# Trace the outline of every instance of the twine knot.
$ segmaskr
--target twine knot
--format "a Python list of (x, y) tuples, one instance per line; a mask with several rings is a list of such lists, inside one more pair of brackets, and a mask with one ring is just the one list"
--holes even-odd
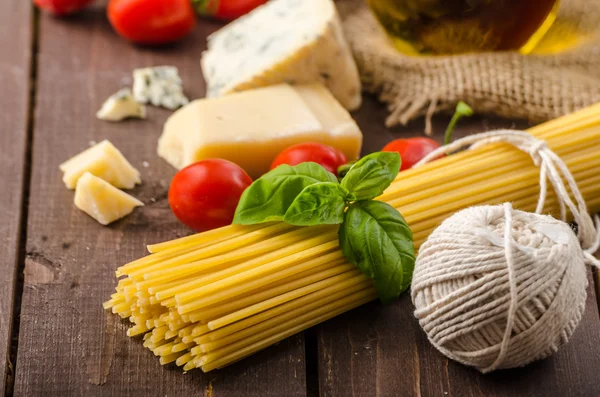
[(540, 167), (542, 163), (542, 159), (541, 154), (544, 150), (548, 149), (547, 143), (545, 141), (539, 140), (536, 139), (532, 144), (529, 149), (528, 153), (532, 158), (536, 166)]

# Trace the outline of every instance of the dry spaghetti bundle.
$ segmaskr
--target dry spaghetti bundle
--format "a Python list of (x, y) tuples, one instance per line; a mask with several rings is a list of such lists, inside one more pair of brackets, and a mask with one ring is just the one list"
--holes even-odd
[[(206, 371), (225, 366), (305, 329), (376, 298), (373, 282), (347, 261), (338, 246), (336, 228), (331, 226), (295, 227), (282, 222), (249, 226), (231, 226), (148, 247), (152, 254), (123, 266), (117, 270), (119, 281), (116, 292), (104, 306), (135, 324), (128, 332), (129, 336), (144, 335), (144, 345), (160, 357), (161, 364), (175, 362), (186, 370), (201, 368)], [(475, 205), (512, 202), (515, 208), (533, 212), (538, 201), (540, 171), (532, 162), (530, 156), (509, 145), (497, 143), (452, 155), (415, 169), (402, 172), (380, 198), (402, 213), (411, 227), (417, 247), (426, 239), (436, 225), (458, 210)], [(528, 132), (543, 141), (564, 160), (574, 177), (591, 211), (600, 209), (600, 104), (533, 128)], [(548, 194), (544, 212), (558, 214), (561, 208), (553, 192)]]

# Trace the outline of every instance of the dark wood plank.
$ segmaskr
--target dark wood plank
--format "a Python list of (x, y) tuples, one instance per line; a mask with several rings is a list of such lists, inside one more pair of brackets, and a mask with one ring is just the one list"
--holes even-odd
[(327, 322), (319, 326), (319, 376), (321, 396), (395, 396), (400, 395), (429, 396), (510, 396), (595, 396), (600, 394), (600, 387), (596, 381), (600, 361), (598, 347), (599, 339), (598, 334), (599, 324), (595, 296), (590, 287), (585, 315), (569, 344), (565, 346), (554, 356), (521, 369), (499, 371), (488, 375), (483, 375), (474, 370), (444, 358), (429, 342), (413, 315), (414, 307), (407, 293), (399, 301), (390, 306), (385, 307), (377, 303), (371, 303)]
[(3, 39), (0, 54), (0, 85), (2, 93), (0, 97), (0, 178), (2, 185), (0, 192), (0, 216), (2, 223), (0, 230), (0, 239), (3, 254), (0, 258), (0, 396), (4, 396), (7, 371), (12, 380), (12, 365), (10, 358), (11, 325), (13, 320), (13, 307), (16, 283), (21, 230), (21, 222), (23, 195), (23, 185), (25, 181), (25, 170), (24, 165), (26, 156), (30, 70), (32, 41), (32, 19), (30, 2), (19, 0), (5, 0), (0, 3), (0, 35)]
[[(600, 395), (600, 385), (596, 382), (600, 361), (600, 323), (592, 282), (588, 291), (587, 307), (582, 321), (569, 344), (565, 346), (553, 357), (519, 370), (500, 371), (489, 375), (481, 375), (476, 371), (444, 358), (429, 342), (413, 315), (414, 307), (407, 292), (393, 305), (383, 306), (374, 302), (326, 322), (317, 328), (319, 356), (319, 382), (321, 395), (330, 397), (363, 396), (396, 396), (400, 395), (423, 396), (591, 396)], [(406, 136), (419, 135), (423, 130), (423, 120), (418, 120), (405, 127), (400, 127), (389, 131), (384, 128), (381, 121), (385, 112), (374, 100), (368, 99), (363, 107), (355, 116), (365, 133), (365, 152), (378, 150), (391, 139)], [(457, 136), (472, 132), (502, 127), (526, 128), (525, 123), (519, 122), (514, 125), (506, 121), (475, 118), (461, 123)], [(448, 117), (436, 116), (433, 127), (438, 141), (448, 121)]]
[[(125, 335), (127, 325), (102, 309), (101, 304), (112, 293), (116, 283), (114, 272), (117, 266), (146, 254), (145, 245), (191, 233), (176, 221), (170, 212), (166, 198), (169, 182), (175, 171), (156, 155), (157, 140), (169, 111), (149, 107), (148, 120), (134, 120), (115, 124), (96, 120), (95, 113), (107, 97), (123, 85), (131, 83), (131, 72), (136, 67), (165, 64), (179, 66), (187, 94), (192, 98), (203, 96), (205, 87), (201, 77), (199, 61), (206, 35), (218, 25), (204, 20), (193, 36), (174, 47), (154, 49), (134, 47), (116, 37), (106, 20), (103, 9), (97, 8), (73, 18), (59, 20), (46, 16), (41, 17), (38, 98), (34, 136), (32, 182), (29, 216), (24, 292), (21, 320), (19, 360), (15, 396), (173, 396), (187, 395), (238, 396), (300, 396), (306, 394), (303, 338), (300, 334), (226, 369), (206, 374), (198, 370), (184, 375), (179, 369), (161, 367), (155, 357), (142, 346), (141, 340), (133, 340)], [(58, 167), (61, 162), (88, 146), (89, 141), (98, 141), (109, 138), (142, 173), (143, 185), (131, 192), (147, 205), (111, 227), (103, 227), (72, 206), (73, 194), (62, 185)]]

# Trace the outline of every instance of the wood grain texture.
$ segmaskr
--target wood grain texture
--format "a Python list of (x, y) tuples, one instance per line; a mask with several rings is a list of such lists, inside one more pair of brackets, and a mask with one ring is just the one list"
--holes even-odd
[(32, 30), (31, 3), (19, 0), (5, 0), (0, 3), (0, 35), (2, 42), (0, 56), (0, 179), (2, 185), (0, 192), (0, 217), (2, 221), (0, 228), (0, 242), (3, 254), (0, 258), (0, 396), (4, 396), (7, 371), (12, 372), (12, 364), (9, 360), (12, 321), (19, 252), (23, 195), (23, 185), (25, 181), (25, 163), (27, 140), (30, 64), (31, 64)]
[[(600, 322), (593, 283), (590, 284), (585, 314), (571, 341), (552, 357), (518, 370), (506, 370), (488, 375), (481, 375), (476, 371), (446, 359), (430, 344), (413, 315), (414, 307), (407, 292), (396, 302), (388, 307), (374, 302), (322, 324), (317, 328), (318, 344), (320, 394), (327, 397), (368, 396), (461, 396), (511, 396), (600, 396), (600, 385), (595, 379), (600, 368)], [(365, 134), (365, 152), (376, 151), (391, 139), (417, 134), (422, 129), (422, 121), (414, 123), (407, 127), (388, 131), (381, 124), (383, 109), (372, 100), (368, 99), (362, 109), (355, 115)], [(498, 120), (481, 120), (476, 118), (461, 122), (458, 136), (473, 132), (502, 127), (527, 128), (523, 122), (514, 125)], [(435, 137), (439, 140), (448, 120), (443, 117), (436, 117), (434, 124)]]
[[(166, 199), (168, 184), (175, 171), (155, 155), (156, 142), (169, 111), (150, 107), (148, 119), (113, 124), (95, 119), (95, 112), (109, 95), (130, 83), (133, 67), (167, 64), (179, 66), (188, 96), (195, 98), (204, 95), (198, 56), (205, 46), (205, 36), (218, 26), (204, 19), (194, 36), (173, 47), (154, 49), (132, 46), (117, 38), (106, 21), (103, 10), (95, 8), (78, 17), (59, 20), (45, 16), (41, 20), (38, 97), (34, 142), (24, 290), (15, 396), (306, 396), (304, 341), (300, 334), (227, 368), (207, 374), (196, 371), (184, 375), (177, 368), (160, 366), (157, 359), (137, 340), (125, 336), (127, 324), (102, 310), (101, 305), (115, 287), (114, 269), (119, 265), (146, 254), (144, 246), (190, 233), (172, 217)], [(600, 326), (591, 291), (585, 317), (570, 344), (554, 357), (520, 371), (505, 371), (486, 376), (446, 360), (429, 343), (412, 314), (414, 310), (407, 293), (391, 307), (371, 303), (317, 327), (320, 391), (323, 396), (394, 396), (398, 395), (451, 396), (583, 396), (600, 394), (595, 378), (600, 362), (598, 331)], [(110, 227), (103, 227), (72, 206), (73, 194), (62, 185), (57, 165), (93, 142), (109, 138), (142, 173), (144, 184), (130, 192), (147, 205)], [(21, 83), (14, 65), (27, 67), (29, 54), (23, 52), (28, 32), (18, 18), (28, 19), (30, 7), (26, 0), (4, 0), (0, 6), (0, 32), (11, 37), (10, 50), (0, 55), (0, 87), (23, 97), (12, 101), (0, 100), (2, 166), (0, 180), (10, 182), (0, 193), (0, 211), (12, 208), (19, 212), (22, 198), (9, 188), (23, 179), (14, 175), (22, 166), (24, 147), (13, 141), (26, 137), (24, 131), (27, 97), (27, 70)], [(371, 97), (365, 97), (365, 104), (355, 116), (365, 133), (365, 152), (376, 151), (393, 138), (420, 134), (424, 128), (422, 119), (404, 128), (386, 129), (383, 124), (387, 111)], [(7, 211), (9, 227), (0, 229), (0, 239), (16, 250), (13, 259), (0, 264), (0, 346), (2, 352), (9, 326), (10, 299), (14, 279), (19, 215)], [(506, 122), (476, 119), (461, 124), (457, 137), (482, 129), (512, 126)], [(449, 118), (435, 116), (434, 130), (442, 131)]]
[(488, 397), (497, 396), (509, 397), (524, 396), (596, 396), (600, 394), (600, 387), (595, 379), (600, 365), (598, 313), (593, 292), (590, 287), (584, 318), (568, 344), (552, 357), (521, 369), (505, 370), (486, 375), (446, 359), (430, 344), (413, 315), (414, 308), (408, 294), (404, 294), (399, 301), (387, 307), (374, 302), (338, 317), (319, 326), (319, 373), (321, 396), (460, 396)]
[[(152, 49), (135, 47), (116, 37), (105, 18), (104, 10), (97, 8), (84, 12), (81, 16), (59, 20), (46, 16), (41, 17), (38, 92), (34, 136), (32, 174), (24, 290), (21, 319), (19, 359), (15, 391), (15, 396), (241, 396), (304, 396), (306, 387), (303, 337), (298, 335), (224, 370), (206, 374), (198, 370), (185, 374), (175, 367), (161, 367), (156, 357), (143, 347), (140, 339), (126, 337), (127, 324), (102, 309), (101, 305), (112, 293), (116, 284), (114, 270), (120, 265), (146, 254), (144, 246), (191, 233), (172, 216), (166, 199), (169, 182), (175, 171), (156, 155), (157, 140), (169, 111), (148, 107), (148, 119), (113, 123), (97, 120), (94, 115), (106, 98), (123, 86), (130, 85), (132, 70), (136, 67), (167, 64), (178, 66), (189, 98), (203, 97), (205, 88), (201, 76), (199, 61), (206, 35), (218, 25), (203, 20), (194, 35), (174, 47)], [(58, 168), (60, 163), (89, 146), (90, 141), (111, 140), (141, 172), (144, 184), (130, 192), (147, 205), (109, 227), (103, 227), (73, 206), (73, 192), (64, 188)]]

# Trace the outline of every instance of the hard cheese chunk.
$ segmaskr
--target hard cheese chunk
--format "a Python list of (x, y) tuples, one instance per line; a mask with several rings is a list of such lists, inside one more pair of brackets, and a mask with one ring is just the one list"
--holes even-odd
[(60, 170), (64, 172), (63, 181), (68, 189), (75, 189), (78, 180), (84, 173), (88, 172), (104, 180), (117, 188), (132, 188), (137, 184), (141, 183), (140, 172), (133, 167), (116, 147), (109, 140), (105, 140), (77, 155), (60, 165)]
[(256, 89), (219, 98), (196, 100), (178, 111), (167, 120), (158, 147), (158, 154), (178, 169), (200, 160), (210, 158), (223, 158), (237, 163), (253, 177), (257, 177), (268, 171), (271, 163), (278, 153), (289, 146), (302, 142), (315, 141), (331, 145), (343, 151), (349, 160), (355, 160), (359, 155), (362, 143), (362, 133), (349, 114), (320, 83), (293, 87), (285, 84)]
[(202, 63), (203, 73), (208, 86), (208, 98), (239, 91), (282, 83), (294, 84), (320, 82), (326, 85), (342, 105), (350, 110), (357, 109), (361, 103), (361, 86), (356, 65), (343, 35), (340, 19), (332, 0), (272, 0), (249, 14), (238, 19), (210, 36), (208, 40), (208, 50), (203, 54)]
[(108, 98), (96, 115), (98, 119), (110, 121), (120, 121), (129, 118), (139, 118), (143, 119), (146, 118), (146, 109), (144, 105), (136, 102), (129, 88), (124, 88)]
[(135, 207), (144, 205), (142, 202), (86, 171), (79, 179), (77, 183), (74, 201), (76, 207), (89, 215), (103, 225), (107, 225), (131, 213)]

